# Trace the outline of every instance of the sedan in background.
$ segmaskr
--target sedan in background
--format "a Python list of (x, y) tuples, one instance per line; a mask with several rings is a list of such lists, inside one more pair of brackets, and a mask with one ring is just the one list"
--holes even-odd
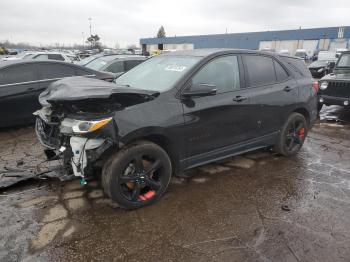
[(104, 80), (108, 81), (112, 81), (114, 77), (112, 74), (99, 72), (88, 68), (68, 63), (56, 61), (14, 60), (16, 61), (5, 61), (0, 64), (0, 127), (7, 127), (17, 125), (21, 125), (30, 123), (34, 121), (34, 117), (33, 113), (41, 107), (38, 101), (38, 95), (48, 87), (53, 82), (66, 77), (77, 76), (85, 76)]
[(85, 67), (102, 72), (107, 72), (112, 73), (117, 77), (133, 68), (134, 67), (146, 60), (147, 58), (143, 56), (139, 56), (133, 55), (135, 56), (127, 55), (109, 55), (107, 56), (103, 56), (93, 60), (87, 64), (86, 63)]

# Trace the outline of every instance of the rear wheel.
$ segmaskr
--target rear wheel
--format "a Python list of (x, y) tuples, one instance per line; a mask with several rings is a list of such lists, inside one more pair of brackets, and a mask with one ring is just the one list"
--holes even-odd
[(285, 156), (290, 156), (296, 154), (301, 148), (304, 142), (305, 138), (307, 134), (307, 124), (306, 120), (304, 116), (298, 113), (292, 113), (288, 118), (282, 129), (277, 143), (275, 146), (275, 151)]
[(102, 183), (104, 190), (108, 196), (122, 207), (128, 209), (133, 209), (149, 205), (157, 201), (166, 190), (170, 181), (172, 171), (171, 162), (168, 155), (162, 148), (155, 144), (147, 141), (141, 141), (130, 145), (113, 155), (107, 160), (103, 168), (102, 175)]

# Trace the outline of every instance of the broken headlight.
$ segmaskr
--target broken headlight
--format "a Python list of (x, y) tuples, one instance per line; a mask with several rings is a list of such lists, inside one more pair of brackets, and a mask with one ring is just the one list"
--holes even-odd
[(90, 120), (92, 121), (84, 120), (78, 120), (66, 118), (61, 122), (61, 129), (65, 134), (69, 130), (71, 129), (74, 133), (79, 133), (81, 134), (86, 133), (93, 132), (101, 128), (107, 124), (112, 121), (112, 117), (108, 118), (99, 120)]

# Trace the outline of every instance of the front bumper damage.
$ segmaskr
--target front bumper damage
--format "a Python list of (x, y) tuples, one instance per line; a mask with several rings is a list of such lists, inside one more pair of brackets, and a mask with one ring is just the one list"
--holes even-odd
[(112, 124), (110, 127), (106, 127), (107, 130), (101, 130), (93, 134), (76, 134), (64, 124), (70, 118), (65, 118), (59, 119), (53, 116), (51, 110), (47, 108), (43, 108), (35, 113), (37, 117), (36, 126), (36, 132), (38, 139), (45, 149), (44, 150), (48, 160), (63, 160), (62, 162), (66, 175), (72, 175), (86, 179), (94, 175), (95, 171), (102, 166), (108, 152), (116, 148), (116, 143), (109, 134), (115, 131)]

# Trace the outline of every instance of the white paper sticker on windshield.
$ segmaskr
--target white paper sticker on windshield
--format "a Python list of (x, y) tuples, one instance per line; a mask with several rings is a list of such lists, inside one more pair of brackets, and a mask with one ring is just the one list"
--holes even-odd
[(186, 66), (172, 65), (170, 65), (166, 67), (165, 66), (165, 70), (170, 71), (182, 72), (183, 71), (186, 69)]

